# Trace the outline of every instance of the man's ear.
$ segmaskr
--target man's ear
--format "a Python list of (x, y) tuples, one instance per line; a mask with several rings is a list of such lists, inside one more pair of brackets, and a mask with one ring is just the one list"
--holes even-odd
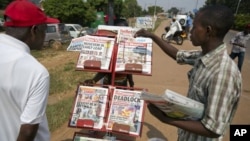
[(208, 27), (207, 25), (206, 31), (207, 29), (207, 34), (210, 36), (215, 36), (216, 31), (214, 30), (216, 29), (212, 28), (213, 27), (209, 25)]
[(38, 31), (38, 27), (35, 25), (34, 24), (31, 28), (30, 32), (32, 39), (34, 39)]

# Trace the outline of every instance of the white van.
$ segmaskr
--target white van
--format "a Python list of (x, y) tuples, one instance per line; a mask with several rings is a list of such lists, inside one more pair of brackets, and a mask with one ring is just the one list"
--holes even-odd
[(60, 23), (56, 23), (54, 24), (47, 24), (46, 34), (44, 42), (44, 46), (47, 46), (52, 47), (55, 41), (59, 41), (61, 43), (67, 43), (71, 41), (72, 39), (72, 37), (71, 37), (69, 32), (65, 25), (66, 24)]
[[(65, 25), (68, 29), (70, 33), (70, 34), (73, 38), (77, 38), (77, 37), (86, 35), (86, 31), (82, 31), (83, 29), (83, 27), (81, 25), (77, 24), (65, 24)], [(81, 34), (81, 35), (78, 34), (82, 33)]]

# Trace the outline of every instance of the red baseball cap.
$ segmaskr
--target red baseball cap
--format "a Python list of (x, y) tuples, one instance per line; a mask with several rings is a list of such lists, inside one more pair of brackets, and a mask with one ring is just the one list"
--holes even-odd
[(24, 27), (40, 24), (53, 23), (58, 23), (60, 22), (58, 19), (52, 18), (47, 17), (43, 11), (37, 6), (31, 2), (27, 0), (15, 0), (8, 5), (5, 10), (4, 14), (5, 18), (6, 16), (4, 26)]

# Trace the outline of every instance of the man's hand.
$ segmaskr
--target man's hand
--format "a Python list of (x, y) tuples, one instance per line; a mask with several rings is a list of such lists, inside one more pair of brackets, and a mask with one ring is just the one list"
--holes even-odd
[(239, 43), (231, 43), (234, 45), (241, 46), (239, 47), (245, 48), (245, 46), (243, 44)]
[(164, 123), (167, 123), (167, 119), (169, 119), (169, 117), (158, 108), (152, 104), (150, 102), (147, 107), (148, 107), (149, 112), (159, 120)]
[(135, 37), (141, 37), (139, 36), (144, 37), (151, 37), (152, 35), (152, 33), (144, 29), (141, 29), (135, 33), (134, 36)]

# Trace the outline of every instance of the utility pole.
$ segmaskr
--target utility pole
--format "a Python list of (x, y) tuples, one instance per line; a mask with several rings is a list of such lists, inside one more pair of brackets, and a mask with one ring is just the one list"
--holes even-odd
[(114, 0), (108, 0), (108, 25), (114, 25)]
[(241, 1), (242, 0), (239, 0), (237, 6), (236, 10), (235, 15), (237, 15), (239, 6)]
[(196, 0), (196, 9), (197, 11), (198, 4), (198, 0)]
[(156, 16), (156, 4), (157, 0), (155, 0), (154, 11), (154, 19)]

